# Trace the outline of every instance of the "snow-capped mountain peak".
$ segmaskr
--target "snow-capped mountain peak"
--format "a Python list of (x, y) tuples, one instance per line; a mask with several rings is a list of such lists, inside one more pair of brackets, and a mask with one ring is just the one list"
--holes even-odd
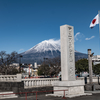
[(51, 51), (51, 52), (54, 51), (58, 51), (56, 50), (60, 51), (60, 40), (48, 39), (50, 40), (45, 40), (41, 42), (27, 51), (26, 50), (25, 54), (30, 53), (40, 52)]
[[(41, 64), (41, 61), (44, 61), (44, 58), (51, 58), (60, 57), (61, 56), (60, 49), (60, 40), (48, 39), (50, 40), (45, 40), (36, 45), (30, 49), (25, 52), (22, 53), (23, 57), (23, 60), (21, 60), (25, 63), (32, 63), (37, 62)], [(76, 61), (83, 58), (87, 58), (89, 56), (86, 54), (84, 54), (77, 51), (75, 51), (75, 61)]]

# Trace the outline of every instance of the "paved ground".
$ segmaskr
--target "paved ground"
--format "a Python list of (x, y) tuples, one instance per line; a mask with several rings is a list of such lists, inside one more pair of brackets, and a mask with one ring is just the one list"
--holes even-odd
[[(90, 96), (88, 94), (87, 96), (83, 96), (71, 98), (66, 98), (65, 100), (100, 100), (100, 93), (96, 93)], [(44, 95), (38, 95), (37, 98), (37, 100), (63, 100), (63, 99), (64, 98), (60, 97), (46, 96)], [(16, 98), (10, 99), (3, 99), (6, 100), (36, 100), (36, 96), (30, 96), (26, 99), (25, 97)]]

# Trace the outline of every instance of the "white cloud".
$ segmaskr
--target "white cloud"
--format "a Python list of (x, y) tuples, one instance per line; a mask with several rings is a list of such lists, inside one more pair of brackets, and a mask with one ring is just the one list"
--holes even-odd
[(45, 42), (48, 42), (54, 44), (52, 43), (56, 44), (59, 44), (60, 46), (60, 39), (57, 40), (53, 39), (48, 39), (50, 40), (45, 40)]
[(47, 41), (52, 42), (58, 44), (60, 44), (60, 38), (59, 40), (51, 39), (50, 39)]
[(85, 38), (85, 40), (90, 40), (94, 38), (96, 36), (92, 36), (89, 38)]
[(74, 38), (74, 42), (79, 41), (81, 41), (84, 36), (84, 35), (79, 32), (75, 34)]
[(80, 32), (76, 33), (76, 35), (74, 37), (75, 40), (78, 40), (78, 35), (80, 35)]
[(19, 52), (24, 51), (24, 49), (20, 49)]

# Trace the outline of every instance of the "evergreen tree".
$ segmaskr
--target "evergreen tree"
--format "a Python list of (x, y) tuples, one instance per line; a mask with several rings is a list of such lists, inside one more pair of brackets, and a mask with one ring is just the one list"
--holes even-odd
[(93, 69), (94, 74), (98, 75), (99, 73), (100, 75), (100, 64), (98, 64), (94, 66)]
[(89, 71), (88, 66), (88, 60), (86, 59), (81, 59), (79, 60), (75, 63), (76, 73), (79, 73), (84, 71), (87, 72)]

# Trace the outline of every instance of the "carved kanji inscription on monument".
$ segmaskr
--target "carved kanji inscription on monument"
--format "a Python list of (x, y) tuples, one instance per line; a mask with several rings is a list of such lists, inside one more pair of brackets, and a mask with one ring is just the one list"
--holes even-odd
[(73, 54), (72, 41), (72, 35), (70, 29), (69, 31), (69, 36), (68, 34), (69, 44), (69, 76), (71, 79), (74, 77), (73, 73), (74, 75), (73, 62)]

